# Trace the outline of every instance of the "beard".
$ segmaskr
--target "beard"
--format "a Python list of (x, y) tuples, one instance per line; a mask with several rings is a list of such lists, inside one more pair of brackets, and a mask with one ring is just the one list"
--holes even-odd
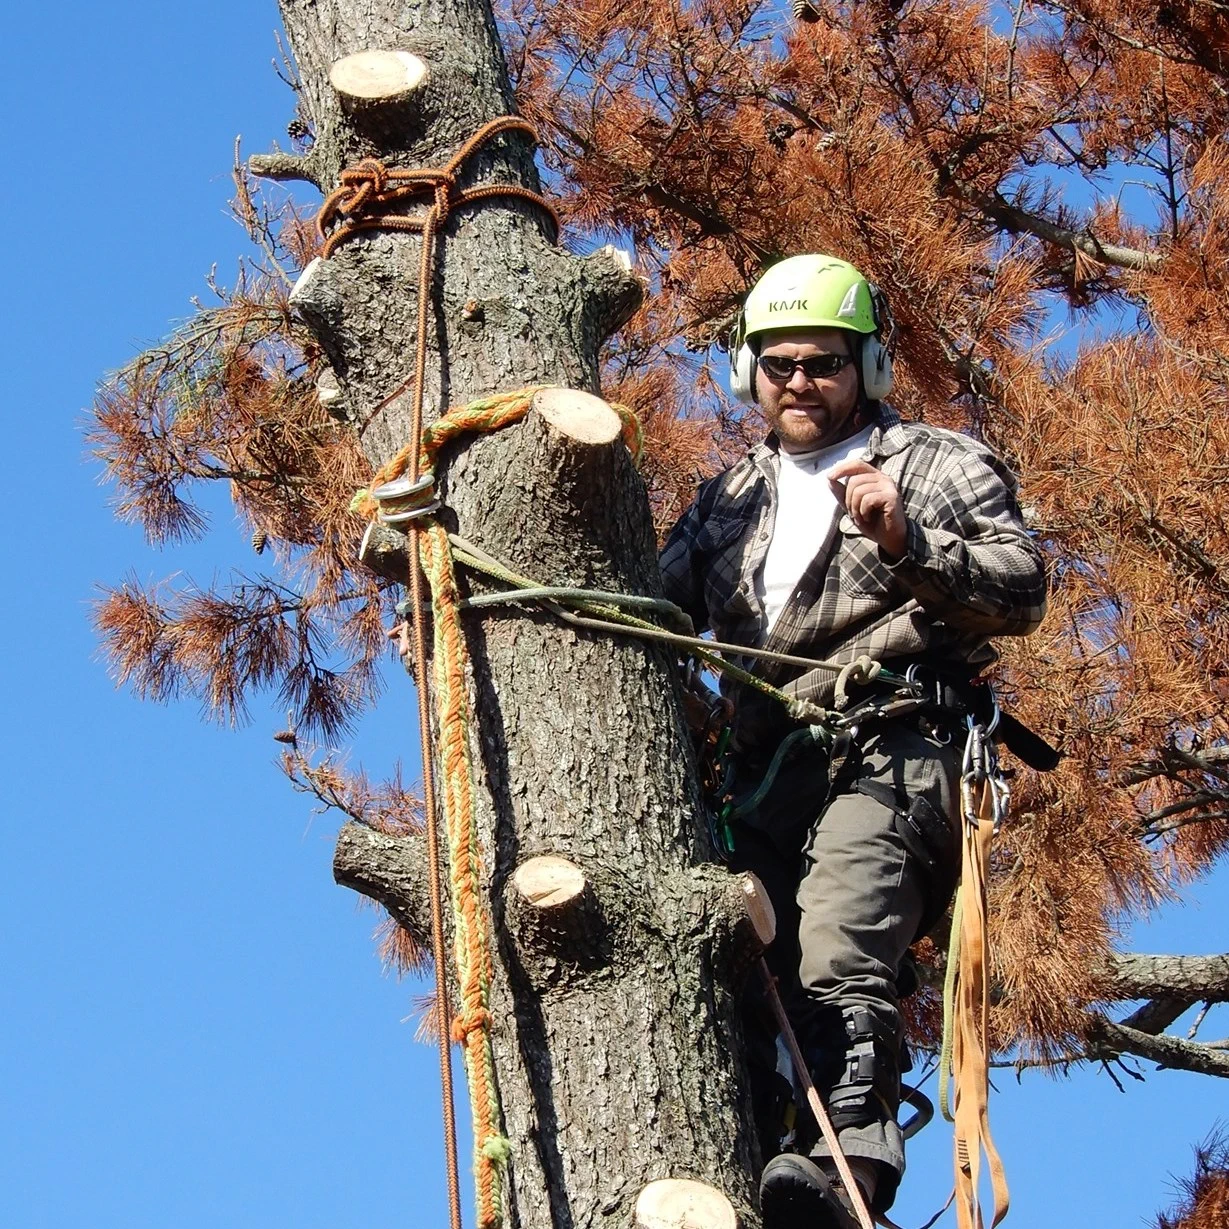
[(794, 452), (812, 451), (838, 442), (856, 432), (859, 420), (857, 398), (849, 406), (835, 407), (828, 402), (797, 400), (791, 397), (783, 397), (769, 417), (771, 427), (787, 451)]

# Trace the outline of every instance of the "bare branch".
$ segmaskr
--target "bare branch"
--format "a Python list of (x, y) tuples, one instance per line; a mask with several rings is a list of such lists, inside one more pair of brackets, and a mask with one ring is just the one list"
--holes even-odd
[(310, 183), (324, 191), (323, 178), (316, 159), (309, 155), (299, 155), (277, 151), (272, 153), (250, 155), (247, 160), (247, 169), (253, 176), (280, 181), (302, 181)]
[(1130, 953), (1113, 956), (1113, 998), (1121, 1000), (1185, 997), (1189, 1005), (1198, 1001), (1229, 1002), (1229, 954), (1191, 956)]
[(1087, 1034), (1090, 1057), (1108, 1058), (1127, 1053), (1158, 1063), (1161, 1067), (1229, 1078), (1229, 1055), (1209, 1045), (1180, 1039), (1167, 1035), (1154, 1035), (1113, 1023), (1101, 1015), (1093, 1015)]
[(361, 823), (351, 822), (341, 828), (334, 856), (334, 878), (339, 885), (350, 888), (382, 904), (399, 925), (424, 949), (431, 950), (431, 919), (428, 861), (425, 835), (390, 836)]
[(1225, 778), (1227, 771), (1225, 765), (1229, 765), (1229, 745), (1209, 748), (1197, 752), (1185, 750), (1176, 746), (1162, 748), (1157, 759), (1145, 760), (1122, 777), (1119, 783), (1126, 786), (1141, 784), (1158, 776), (1175, 775), (1185, 769)]
[(1142, 271), (1156, 270), (1165, 258), (1159, 253), (1142, 251), (1111, 243), (1103, 243), (1089, 232), (1081, 233), (1059, 225), (1045, 218), (1018, 208), (996, 191), (988, 195), (981, 194), (969, 185), (952, 180), (950, 190), (1002, 229), (1015, 233), (1025, 233), (1091, 259), (1101, 264)]
[(1193, 1000), (1184, 996), (1167, 996), (1150, 1000), (1140, 1008), (1120, 1022), (1122, 1026), (1155, 1035), (1162, 1032), (1173, 1023), (1193, 1005)]

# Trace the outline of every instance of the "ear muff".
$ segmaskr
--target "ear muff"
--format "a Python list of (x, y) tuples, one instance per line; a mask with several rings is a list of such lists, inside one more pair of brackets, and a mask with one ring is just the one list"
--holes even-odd
[(747, 405), (756, 405), (756, 384), (757, 356), (745, 339), (745, 319), (741, 311), (731, 333), (729, 343), (729, 359), (730, 363), (729, 386), (732, 395), (740, 402)]
[(868, 282), (876, 325), (876, 331), (861, 338), (861, 370), (864, 396), (870, 401), (882, 401), (889, 395), (893, 386), (892, 358), (889, 348), (894, 330), (894, 323), (886, 300), (877, 286)]
[(893, 376), (891, 355), (887, 348), (876, 334), (864, 336), (861, 342), (862, 374), (863, 392), (868, 401), (881, 401), (887, 398), (893, 388)]

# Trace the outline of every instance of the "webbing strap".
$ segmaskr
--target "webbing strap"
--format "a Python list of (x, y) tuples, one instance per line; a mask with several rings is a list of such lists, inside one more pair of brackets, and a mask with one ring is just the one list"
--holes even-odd
[(965, 816), (962, 856), (963, 885), (958, 955), (949, 951), (949, 962), (958, 959), (955, 993), (955, 1021), (952, 1042), (952, 1081), (954, 1086), (955, 1154), (957, 1220), (959, 1229), (983, 1229), (978, 1189), (983, 1152), (990, 1175), (994, 1199), (993, 1229), (1008, 1212), (1009, 1195), (1004, 1168), (992, 1138), (988, 1118), (988, 1027), (989, 1019), (987, 919), (988, 908), (987, 883), (994, 822), (994, 802), (989, 781), (979, 782), (976, 816)]

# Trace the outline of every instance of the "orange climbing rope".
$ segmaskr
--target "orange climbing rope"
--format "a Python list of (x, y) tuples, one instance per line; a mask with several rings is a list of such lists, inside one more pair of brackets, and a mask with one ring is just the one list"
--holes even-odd
[[(433, 481), (424, 481), (416, 491), (397, 499), (398, 511), (418, 510), (426, 514), (413, 520), (419, 559), (430, 586), (434, 629), (434, 685), (443, 786), (443, 803), (450, 859), (449, 883), (456, 937), (454, 955), (460, 994), (459, 1010), (451, 1025), (451, 1037), (462, 1046), (468, 1076), (474, 1132), (478, 1220), (483, 1229), (497, 1225), (502, 1217), (504, 1168), (509, 1156), (509, 1143), (502, 1133), (501, 1114), (490, 1036), (489, 990), (492, 966), (484, 907), (469, 733), (471, 720), (466, 685), (466, 660), (452, 552), (445, 528), (429, 513), (436, 507)], [(359, 492), (351, 506), (372, 517), (380, 506), (372, 492), (407, 474), (430, 480), (439, 450), (465, 432), (497, 430), (520, 421), (529, 412), (537, 387), (510, 393), (498, 394), (452, 410), (421, 432), (417, 450), (409, 443), (376, 473), (369, 489)], [(623, 420), (623, 438), (635, 456), (642, 440), (636, 417), (623, 406), (612, 406)], [(425, 680), (418, 677), (426, 658), (421, 646), (416, 646), (415, 667), (420, 696), (426, 696)], [(433, 815), (433, 799), (427, 803), (429, 825)], [(430, 780), (430, 768), (424, 764), (424, 780)], [(429, 747), (429, 733), (424, 735), (424, 749)]]
[[(561, 226), (555, 209), (544, 197), (518, 185), (491, 185), (461, 190), (457, 188), (457, 176), (462, 166), (486, 141), (503, 132), (521, 131), (537, 142), (534, 126), (519, 117), (505, 116), (488, 122), (469, 138), (443, 168), (390, 168), (376, 158), (366, 158), (340, 172), (341, 185), (326, 197), (316, 218), (318, 232), (324, 244), (323, 256), (327, 259), (339, 245), (365, 230), (392, 230), (423, 233), (428, 263), (433, 233), (455, 207), (496, 198), (522, 199), (537, 206), (551, 217), (556, 237)], [(407, 216), (390, 208), (430, 197), (432, 204), (421, 216)]]

